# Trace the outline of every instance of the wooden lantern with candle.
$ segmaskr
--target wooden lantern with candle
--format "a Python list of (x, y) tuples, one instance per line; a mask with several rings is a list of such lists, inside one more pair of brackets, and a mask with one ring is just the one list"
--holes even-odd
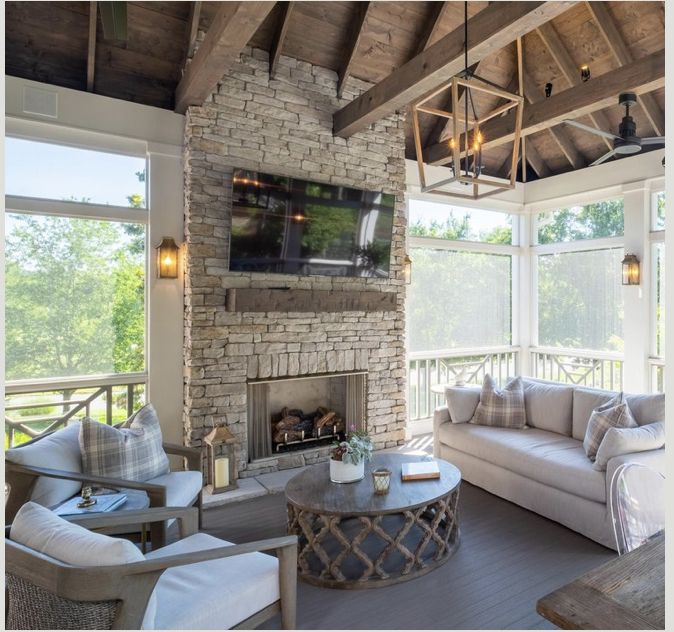
[(203, 439), (208, 449), (209, 490), (212, 495), (238, 488), (235, 451), (237, 439), (227, 428), (219, 426), (213, 428), (209, 434)]

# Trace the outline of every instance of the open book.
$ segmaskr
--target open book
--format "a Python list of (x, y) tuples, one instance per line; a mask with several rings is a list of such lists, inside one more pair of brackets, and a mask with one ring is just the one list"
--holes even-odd
[(84, 508), (77, 507), (77, 504), (83, 500), (80, 496), (73, 497), (52, 510), (58, 515), (63, 516), (107, 512), (113, 511), (125, 503), (127, 499), (127, 493), (115, 493), (111, 494), (91, 496), (98, 501), (94, 505)]

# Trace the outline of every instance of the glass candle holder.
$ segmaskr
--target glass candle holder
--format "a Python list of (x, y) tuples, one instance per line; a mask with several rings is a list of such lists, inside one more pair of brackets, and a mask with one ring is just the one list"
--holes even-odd
[(384, 495), (389, 492), (392, 472), (389, 469), (382, 468), (372, 471), (374, 487), (374, 493), (378, 495)]

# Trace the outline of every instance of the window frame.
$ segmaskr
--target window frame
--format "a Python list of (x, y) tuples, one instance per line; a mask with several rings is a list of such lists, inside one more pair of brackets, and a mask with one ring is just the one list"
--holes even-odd
[[(412, 275), (414, 275), (414, 259), (412, 252), (414, 248), (424, 248), (474, 253), (510, 256), (511, 272), (510, 303), (511, 324), (510, 343), (507, 347), (511, 349), (519, 347), (520, 341), (520, 295), (521, 289), (520, 274), (522, 266), (523, 247), (521, 245), (521, 219), (524, 213), (498, 208), (487, 208), (483, 205), (479, 206), (453, 202), (450, 204), (445, 200), (418, 195), (407, 195), (408, 220), (410, 205), (416, 201), (443, 204), (468, 211), (477, 210), (498, 213), (512, 216), (512, 244), (503, 244), (465, 240), (450, 240), (433, 237), (407, 236), (407, 247), (408, 253), (412, 260)], [(471, 347), (466, 351), (492, 350), (496, 347), (487, 345), (480, 347)], [(498, 349), (507, 348), (499, 345)]]
[(122, 151), (116, 142), (112, 144), (113, 149), (106, 150), (101, 143), (87, 144), (53, 140), (51, 138), (9, 133), (8, 137), (79, 148), (89, 150), (144, 159), (146, 176), (144, 184), (146, 204), (144, 208), (123, 207), (72, 201), (63, 201), (23, 196), (5, 195), (5, 214), (21, 214), (43, 216), (55, 216), (78, 219), (140, 224), (145, 227), (144, 242), (145, 253), (144, 262), (145, 281), (144, 286), (144, 370), (140, 372), (86, 375), (80, 376), (56, 376), (48, 378), (11, 380), (6, 382), (7, 386), (19, 388), (25, 385), (48, 385), (67, 380), (82, 382), (89, 380), (98, 382), (121, 377), (138, 378), (143, 377), (146, 384), (148, 379), (150, 320), (150, 286), (149, 279), (150, 269), (149, 230), (150, 226), (149, 201), (149, 159), (147, 151), (142, 152), (132, 149), (133, 145), (127, 145), (127, 151)]
[(664, 189), (651, 190), (650, 203), (651, 207), (650, 211), (648, 241), (650, 268), (649, 282), (650, 286), (649, 315), (650, 326), (649, 347), (649, 360), (665, 361), (664, 347), (658, 354), (657, 343), (657, 251), (657, 244), (665, 245), (666, 235), (666, 223), (664, 228), (656, 228), (657, 212), (657, 199), (658, 195), (665, 193)]

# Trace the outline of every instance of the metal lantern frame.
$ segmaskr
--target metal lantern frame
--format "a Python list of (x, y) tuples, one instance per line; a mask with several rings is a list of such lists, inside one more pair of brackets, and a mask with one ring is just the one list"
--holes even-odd
[(624, 258), (621, 263), (622, 273), (622, 285), (631, 286), (636, 286), (640, 285), (641, 277), (640, 261), (636, 254), (625, 254)]
[[(479, 199), (495, 194), (501, 191), (515, 188), (521, 135), (524, 100), (523, 96), (511, 93), (487, 83), (476, 76), (456, 76), (412, 105), (412, 118), (415, 146), (422, 193), (432, 192), (456, 198)], [(489, 138), (480, 139), (482, 126), (489, 120), (507, 113), (515, 108), (514, 136), (509, 180), (486, 175), (476, 170), (470, 171), (467, 166), (471, 158), (475, 159), (489, 143)], [(451, 138), (448, 142), (451, 155), (452, 176), (431, 184), (427, 182), (419, 122), (419, 113), (430, 114), (448, 119), (451, 125)], [(480, 92), (501, 98), (506, 102), (494, 108), (480, 117), (463, 114), (460, 102), (462, 96), (466, 99), (473, 99), (472, 92)], [(451, 93), (451, 111), (446, 111), (426, 105), (429, 101), (447, 90)], [(441, 190), (441, 187), (457, 182), (472, 186), (472, 194)], [(491, 187), (488, 191), (480, 190), (484, 186)], [(461, 167), (463, 157), (465, 166)]]
[[(238, 488), (237, 478), (236, 461), (236, 445), (238, 442), (235, 436), (224, 426), (213, 427), (210, 433), (204, 437), (203, 441), (207, 448), (208, 464), (209, 490), (211, 494), (217, 494)], [(216, 487), (215, 465), (216, 459), (226, 456), (229, 460), (228, 464), (229, 470), (229, 484), (225, 486)], [(219, 446), (224, 446), (226, 451), (219, 453)]]

